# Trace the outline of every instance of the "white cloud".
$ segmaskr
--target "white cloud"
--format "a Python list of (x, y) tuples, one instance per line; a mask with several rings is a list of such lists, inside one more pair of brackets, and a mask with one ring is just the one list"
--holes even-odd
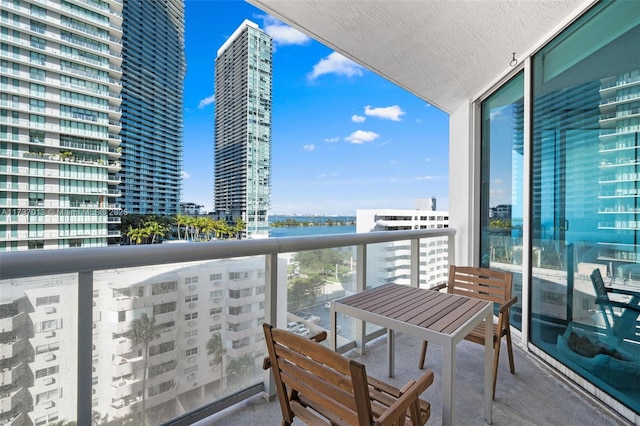
[(431, 162), (432, 161), (431, 158), (425, 158), (425, 162)]
[(353, 122), (360, 123), (365, 121), (367, 117), (361, 116), (354, 114), (351, 119)]
[(328, 143), (333, 143), (338, 142), (340, 138), (338, 137), (334, 137), (330, 138), (325, 138), (324, 141)]
[(493, 183), (496, 185), (501, 185), (503, 183), (502, 179), (497, 178), (496, 180), (495, 178)]
[(211, 95), (211, 96), (205, 98), (200, 101), (198, 107), (200, 109), (202, 109), (209, 105), (214, 103), (215, 101), (215, 95)]
[(315, 145), (313, 144), (307, 144), (309, 145), (304, 145), (303, 148), (305, 151), (313, 151), (315, 149)]
[(420, 176), (416, 178), (418, 181), (429, 180), (438, 180), (442, 178), (441, 176), (434, 176), (428, 175), (426, 176)]
[(181, 173), (182, 180), (183, 179), (190, 179), (191, 177), (191, 175), (187, 172), (183, 170)]
[(285, 24), (271, 16), (267, 15), (262, 15), (264, 31), (272, 37), (275, 44), (282, 46), (287, 45), (303, 45), (309, 42), (311, 38), (303, 33)]
[(406, 113), (397, 105), (387, 107), (379, 107), (373, 108), (370, 106), (365, 106), (365, 115), (370, 116), (374, 116), (383, 119), (389, 119), (393, 121), (401, 121), (401, 116)]
[(354, 132), (349, 136), (344, 139), (353, 144), (362, 144), (366, 142), (370, 142), (378, 138), (379, 136), (377, 133), (369, 131), (358, 130)]
[(350, 77), (363, 75), (363, 67), (350, 60), (336, 52), (333, 52), (325, 58), (321, 59), (313, 68), (313, 71), (307, 76), (311, 81), (322, 75), (334, 73), (338, 75), (342, 75)]

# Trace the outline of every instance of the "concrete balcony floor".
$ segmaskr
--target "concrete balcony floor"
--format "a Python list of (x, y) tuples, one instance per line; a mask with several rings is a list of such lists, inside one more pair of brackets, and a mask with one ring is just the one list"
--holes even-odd
[[(519, 339), (514, 337), (515, 375), (510, 374), (506, 347), (501, 344), (501, 349), (496, 398), (493, 403), (493, 425), (555, 425), (586, 426), (625, 425), (629, 424), (571, 385), (560, 379), (543, 365), (524, 352), (518, 345)], [(483, 417), (483, 347), (463, 340), (457, 347), (457, 367), (455, 412), (457, 425), (469, 426), (486, 424)], [(346, 352), (344, 356), (356, 359), (366, 365), (368, 374), (400, 387), (412, 378), (417, 378), (422, 372), (417, 368), (421, 342), (412, 337), (398, 333), (396, 337), (396, 351), (395, 378), (387, 378), (386, 337), (381, 337), (367, 344), (365, 354), (361, 356), (353, 351)], [(197, 426), (279, 425), (282, 419), (277, 401), (268, 402), (261, 396), (256, 396), (198, 423)], [(431, 403), (431, 416), (427, 425), (441, 425), (442, 394), (441, 383), (441, 347), (430, 343), (425, 367), (435, 371), (435, 382), (421, 397)], [(297, 420), (294, 425), (303, 424)]]

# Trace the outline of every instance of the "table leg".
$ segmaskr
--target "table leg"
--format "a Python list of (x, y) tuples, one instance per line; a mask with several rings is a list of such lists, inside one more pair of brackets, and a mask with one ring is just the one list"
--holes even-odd
[(443, 392), (442, 396), (443, 400), (442, 405), (442, 424), (446, 426), (455, 424), (454, 414), (455, 392), (455, 369), (456, 359), (455, 347), (451, 338), (443, 346), (442, 375), (442, 386)]
[(389, 377), (393, 378), (395, 375), (394, 367), (395, 369), (395, 334), (394, 330), (387, 329), (387, 345), (388, 367), (388, 371)]
[(484, 371), (484, 392), (485, 414), (485, 420), (488, 424), (492, 424), (492, 412), (493, 390), (493, 360), (494, 356), (493, 335), (492, 331), (493, 329), (493, 316), (492, 312), (489, 312), (485, 319), (485, 348)]

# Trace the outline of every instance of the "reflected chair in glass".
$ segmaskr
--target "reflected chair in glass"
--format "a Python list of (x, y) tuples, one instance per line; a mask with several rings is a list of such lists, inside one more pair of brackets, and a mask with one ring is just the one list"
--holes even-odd
[[(517, 302), (517, 297), (511, 297), (512, 283), (513, 277), (511, 272), (499, 271), (486, 268), (456, 266), (450, 264), (449, 273), (449, 280), (447, 285), (441, 284), (432, 289), (440, 290), (446, 287), (448, 293), (455, 294), (490, 301), (499, 309), (497, 323), (493, 323), (494, 354), (493, 377), (493, 398), (495, 399), (497, 376), (497, 371), (502, 337), (506, 337), (506, 341), (510, 367), (510, 372), (514, 374), (515, 370), (509, 321), (510, 307)], [(484, 334), (485, 326), (484, 321), (468, 334), (465, 339), (479, 344), (484, 345)], [(419, 363), (420, 370), (424, 367), (428, 343), (424, 341), (422, 347)]]
[(638, 320), (640, 316), (640, 292), (616, 288), (610, 288), (605, 286), (600, 270), (596, 267), (590, 276), (595, 291), (596, 297), (595, 302), (600, 308), (603, 318), (610, 344), (615, 344), (625, 339), (632, 340), (636, 342), (640, 342), (640, 337), (638, 334)]

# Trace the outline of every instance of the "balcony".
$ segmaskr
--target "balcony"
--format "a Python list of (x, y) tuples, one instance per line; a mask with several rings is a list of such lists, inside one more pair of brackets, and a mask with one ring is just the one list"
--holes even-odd
[[(90, 425), (92, 410), (124, 421), (144, 405), (151, 424), (188, 425), (202, 419), (202, 424), (280, 424), (278, 402), (267, 402), (262, 396), (275, 395), (267, 375), (260, 368), (265, 352), (261, 327), (262, 321), (285, 327), (288, 321), (299, 321), (313, 332), (328, 328), (326, 301), (364, 289), (368, 270), (386, 266), (376, 254), (385, 253), (386, 244), (397, 242), (410, 249), (409, 274), (416, 283), (420, 276), (420, 264), (430, 265), (428, 254), (419, 247), (433, 238), (447, 238), (450, 263), (455, 252), (455, 229), (438, 229), (197, 243), (4, 253), (0, 285), (12, 284), (8, 299), (55, 297), (60, 303), (55, 312), (46, 316), (46, 324), (33, 326), (56, 327), (54, 339), (26, 344), (44, 346), (55, 355), (55, 363), (28, 364), (30, 368), (74, 368), (78, 380), (55, 404), (68, 404), (63, 398), (75, 398), (69, 403), (80, 408), (63, 419)], [(502, 354), (493, 416), (496, 424), (519, 424), (524, 418), (534, 424), (554, 423), (611, 424), (620, 420), (544, 367), (521, 344), (515, 329), (516, 375), (510, 375)], [(156, 325), (168, 324), (175, 329), (166, 339), (160, 331), (150, 337), (151, 353), (145, 362), (145, 344), (112, 339), (112, 333), (127, 334), (145, 310), (151, 317), (157, 297), (139, 297), (133, 304), (124, 306), (129, 300), (114, 299), (113, 286), (143, 288), (146, 293), (167, 283), (177, 286), (177, 292), (162, 296), (181, 301), (187, 295), (199, 294), (197, 308), (185, 310), (179, 302), (176, 311), (155, 315)], [(344, 251), (351, 258), (339, 282), (323, 285), (321, 293), (303, 297), (288, 293), (287, 265), (293, 254), (327, 249)], [(483, 424), (481, 346), (462, 343), (458, 350), (456, 411), (460, 424)], [(340, 352), (366, 363), (371, 375), (386, 379), (386, 341), (381, 330), (367, 324), (367, 349), (362, 356), (355, 351), (355, 320), (341, 318)], [(421, 342), (398, 334), (395, 385), (420, 375), (417, 366)], [(438, 424), (441, 415), (440, 348), (431, 344), (426, 366), (436, 372), (436, 382), (423, 397), (432, 403), (432, 424)], [(19, 388), (29, 381), (15, 378), (10, 385), (34, 395), (49, 391), (39, 383)], [(161, 373), (144, 380), (144, 367), (162, 369), (171, 367), (171, 374)], [(223, 369), (216, 357), (216, 336), (221, 337)], [(237, 286), (238, 290), (228, 290), (227, 281), (237, 283), (252, 282), (254, 287)], [(77, 338), (77, 353), (64, 348), (64, 342)], [(0, 400), (9, 410), (14, 396), (7, 393)], [(78, 321), (78, 316), (93, 311), (94, 321)], [(113, 377), (130, 376), (138, 379), (113, 382)], [(144, 402), (137, 396), (139, 390), (147, 396)]]
[[(519, 345), (514, 346), (516, 375), (509, 374), (504, 344), (500, 359), (496, 397), (493, 403), (493, 424), (500, 425), (544, 424), (591, 425), (614, 425), (616, 420), (576, 389), (562, 381), (524, 352)], [(458, 345), (457, 355), (456, 410), (456, 424), (468, 426), (482, 426), (486, 424), (482, 416), (483, 377), (482, 372), (482, 348), (478, 345), (464, 341)], [(401, 386), (411, 379), (417, 378), (423, 372), (417, 368), (421, 343), (406, 335), (396, 334), (395, 377), (390, 379), (387, 374), (386, 337), (381, 337), (367, 344), (365, 354), (360, 356), (353, 349), (343, 355), (365, 364), (369, 375), (383, 379), (389, 384)], [(234, 426), (251, 424), (278, 425), (282, 419), (278, 400), (268, 401), (259, 395), (199, 422), (193, 426)], [(434, 384), (421, 396), (431, 404), (431, 416), (426, 425), (441, 425), (441, 348), (431, 344), (425, 367), (434, 371), (435, 377)]]

